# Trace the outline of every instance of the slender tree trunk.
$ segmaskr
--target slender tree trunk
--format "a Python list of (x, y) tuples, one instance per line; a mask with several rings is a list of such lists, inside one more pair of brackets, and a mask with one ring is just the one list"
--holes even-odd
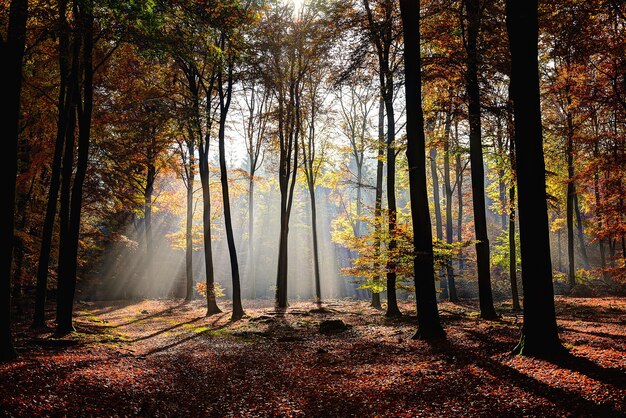
[(511, 284), (512, 304), (513, 310), (517, 311), (521, 309), (520, 307), (519, 294), (517, 282), (517, 258), (516, 251), (515, 228), (515, 186), (512, 184), (509, 188), (509, 224), (508, 228), (509, 244), (509, 276)]
[[(66, 334), (74, 330), (72, 323), (72, 280), (71, 274), (72, 254), (72, 241), (70, 229), (72, 182), (72, 176), (74, 165), (76, 121), (78, 104), (80, 94), (79, 85), (79, 66), (81, 41), (76, 28), (73, 33), (72, 58), (71, 70), (69, 80), (72, 97), (69, 103), (69, 118), (66, 132), (64, 152), (62, 162), (59, 221), (60, 225), (59, 240), (58, 272), (57, 287), (57, 302), (56, 317), (58, 334)], [(76, 6), (73, 11), (76, 12)]]
[(321, 285), (319, 265), (318, 235), (317, 226), (316, 198), (315, 193), (315, 186), (309, 182), (309, 191), (311, 207), (311, 214), (313, 247), (314, 277), (315, 281), (316, 301), (317, 304), (320, 304), (322, 300), (321, 295)]
[(589, 260), (587, 254), (585, 241), (584, 234), (584, 228), (582, 223), (582, 219), (579, 202), (578, 193), (574, 194), (574, 206), (576, 218), (577, 228), (577, 233), (580, 247), (581, 257), (584, 269), (589, 270), (590, 268)]
[(478, 48), (477, 43), (480, 24), (480, 0), (465, 0), (468, 19), (467, 42), (467, 63), (466, 84), (469, 103), (470, 145), (471, 177), (475, 231), (477, 241), (476, 245), (479, 297), (481, 317), (485, 319), (497, 319), (497, 315), (493, 303), (490, 272), (490, 252), (486, 216), (484, 181), (484, 167), (482, 147), (481, 120), (480, 93), (478, 74)]
[[(384, 165), (383, 161), (385, 149), (384, 110), (384, 100), (382, 96), (379, 99), (378, 126), (378, 137), (379, 143), (378, 148), (377, 161), (376, 180), (374, 222), (376, 241), (374, 250), (376, 255), (375, 260), (377, 260), (380, 254), (382, 225), (380, 221), (382, 214), (382, 193), (383, 173)], [(380, 292), (372, 292), (372, 307), (382, 310)], [(376, 277), (375, 280), (380, 281), (381, 279), (379, 270), (380, 266), (375, 264)]]
[(222, 191), (224, 215), (224, 222), (229, 252), (232, 279), (233, 295), (233, 310), (231, 318), (234, 321), (241, 319), (244, 315), (241, 299), (241, 291), (239, 267), (233, 232), (229, 192), (228, 175), (226, 164), (225, 147), (225, 135), (226, 121), (232, 95), (233, 75), (232, 76), (233, 64), (229, 63), (228, 73), (226, 83), (226, 91), (224, 91), (224, 87), (221, 68), (218, 73), (218, 86), (220, 98), (220, 115), (218, 139), (219, 147), (219, 152), (220, 172)]
[(500, 169), (498, 173), (499, 178), (498, 182), (499, 184), (499, 198), (501, 205), (502, 209), (501, 220), (501, 229), (502, 231), (506, 230), (507, 226), (507, 214), (505, 209), (506, 207), (506, 186), (503, 180), (504, 176), (504, 170)]
[(518, 189), (518, 203), (522, 264), (522, 275), (524, 299), (524, 322), (521, 339), (515, 351), (523, 354), (538, 356), (551, 356), (564, 351), (558, 336), (555, 311), (549, 239), (549, 226), (547, 209), (540, 102), (538, 51), (538, 0), (517, 1), (507, 0), (506, 5), (507, 26), (511, 53), (511, 88), (514, 110), (517, 183)]
[(146, 166), (147, 170), (146, 181), (146, 185), (144, 191), (144, 229), (146, 250), (144, 282), (147, 289), (151, 287), (150, 283), (153, 279), (154, 270), (153, 265), (154, 248), (152, 228), (152, 200), (154, 188), (154, 184), (156, 175), (156, 169), (154, 159), (154, 135), (151, 142), (153, 146), (148, 148), (147, 153), (147, 162)]
[(200, 144), (199, 161), (199, 169), (202, 188), (203, 202), (203, 239), (205, 259), (205, 269), (206, 291), (207, 311), (206, 315), (209, 316), (222, 312), (218, 306), (216, 300), (214, 270), (212, 250), (211, 227), (211, 207), (210, 184), (210, 174), (208, 162), (208, 148), (209, 146), (208, 139)]
[(252, 299), (256, 299), (256, 278), (254, 250), (254, 188), (255, 184), (254, 179), (255, 172), (251, 169), (250, 174), (248, 196), (248, 275), (250, 282), (250, 291)]
[(6, 138), (4, 142), (3, 159), (6, 171), (4, 176), (3, 185), (4, 196), (2, 210), (3, 220), (0, 231), (5, 240), (5, 244), (0, 261), (1, 274), (0, 289), (0, 361), (7, 361), (16, 357), (11, 330), (11, 275), (14, 227), (15, 200), (17, 168), (17, 154), (19, 134), (20, 108), (20, 102), (22, 78), (22, 67), (26, 34), (26, 23), (28, 12), (28, 0), (12, 0), (9, 9), (9, 17), (7, 35), (7, 39), (0, 40), (0, 61), (2, 61), (4, 78), (0, 81), (2, 85), (4, 110), (0, 114), (0, 122)]
[(558, 270), (559, 272), (563, 272), (562, 259), (562, 251), (561, 234), (561, 230), (560, 228), (557, 232), (557, 240), (558, 246), (557, 244), (558, 250)]
[[(450, 245), (453, 243), (453, 225), (452, 210), (453, 190), (451, 186), (450, 169), (450, 132), (448, 131), (444, 138), (444, 183), (446, 199), (446, 204), (445, 208), (446, 212), (446, 243)], [(447, 284), (449, 300), (452, 302), (457, 302), (458, 300), (456, 289), (454, 271), (451, 258), (446, 261), (446, 268)], [(451, 115), (448, 111), (447, 121), (451, 120)]]
[[(600, 189), (599, 176), (599, 170), (597, 166), (594, 172), (594, 192), (596, 211), (596, 216), (598, 224), (598, 230), (602, 231), (603, 227), (603, 215), (601, 209)], [(606, 257), (603, 239), (599, 237), (598, 242), (600, 256), (602, 276), (605, 281), (609, 279), (606, 269)], [(594, 147), (594, 158), (598, 159), (599, 151), (598, 142), (595, 142)], [(594, 113), (594, 130), (596, 135), (599, 135), (596, 116)]]
[(68, 237), (61, 249), (59, 271), (59, 287), (56, 334), (63, 335), (74, 330), (72, 322), (74, 298), (76, 286), (79, 238), (80, 232), (84, 181), (87, 173), (93, 106), (93, 28), (94, 21), (92, 1), (88, 1), (78, 7), (78, 15), (82, 38), (82, 99), (77, 107), (79, 129), (78, 134), (78, 146), (76, 170), (72, 184), (68, 230)]
[(190, 162), (189, 163), (190, 168), (189, 172), (189, 176), (187, 180), (186, 208), (185, 249), (185, 265), (186, 269), (185, 296), (185, 301), (190, 301), (194, 299), (193, 258), (193, 190), (195, 179), (195, 175), (193, 167), (194, 163), (193, 150), (194, 146), (190, 146), (189, 153)]
[[(397, 246), (395, 235), (396, 233), (397, 211), (395, 188), (396, 164), (395, 135), (395, 119), (393, 105), (393, 79), (390, 73), (387, 77), (385, 103), (387, 119), (387, 178), (386, 182), (387, 186), (388, 216), (389, 241), (388, 246), (389, 253), (393, 253)], [(390, 256), (387, 265), (387, 310), (385, 316), (390, 317), (400, 317), (401, 313), (397, 304), (396, 285), (397, 274), (396, 273), (396, 261)]]
[(47, 201), (38, 262), (36, 286), (35, 308), (32, 328), (45, 328), (45, 305), (47, 296), (48, 278), (48, 271), (52, 247), (52, 241), (60, 186), (61, 164), (68, 120), (71, 116), (68, 111), (71, 107), (70, 101), (72, 100), (73, 94), (68, 87), (69, 65), (68, 61), (69, 55), (69, 37), (66, 16), (67, 0), (58, 1), (59, 12), (59, 64), (60, 82), (58, 104), (57, 133), (52, 163), (50, 182)]
[[(441, 209), (440, 189), (437, 168), (437, 150), (435, 146), (431, 146), (430, 151), (430, 165), (433, 188), (433, 198), (435, 215), (436, 235), (438, 241), (443, 241), (443, 225)], [(439, 272), (440, 289), (441, 291), (440, 297), (444, 300), (449, 298), (447, 283), (444, 279), (445, 274), (443, 268)]]
[(574, 287), (576, 283), (575, 278), (575, 271), (574, 234), (574, 199), (575, 193), (573, 157), (573, 134), (568, 133), (566, 150), (567, 158), (568, 181), (567, 186), (566, 214), (567, 234), (568, 264), (568, 285), (570, 288)]
[[(459, 153), (456, 154), (455, 161), (456, 178), (457, 190), (458, 217), (457, 222), (457, 241), (461, 244), (463, 241), (463, 210), (464, 206), (463, 199), (463, 171), (461, 163), (461, 158)], [(459, 276), (463, 274), (465, 265), (464, 260), (463, 247), (459, 251), (459, 264), (458, 268), (459, 272)], [(457, 134), (457, 144), (458, 142), (458, 132)]]
[(409, 173), (411, 215), (413, 227), (413, 242), (415, 254), (414, 263), (414, 275), (418, 324), (418, 329), (414, 338), (429, 339), (440, 338), (446, 336), (440, 324), (436, 298), (434, 265), (432, 241), (432, 232), (428, 201), (426, 174), (426, 158), (424, 124), (421, 97), (420, 16), (420, 1), (400, 0), (400, 4), (405, 46), (404, 50), (407, 121), (407, 154)]

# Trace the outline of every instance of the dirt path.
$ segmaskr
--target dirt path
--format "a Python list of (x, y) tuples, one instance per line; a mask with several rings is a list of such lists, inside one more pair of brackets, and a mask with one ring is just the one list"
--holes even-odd
[[(200, 302), (156, 301), (82, 304), (77, 307), (77, 333), (62, 341), (46, 340), (47, 334), (34, 334), (24, 327), (18, 330), (17, 342), (22, 355), (18, 361), (0, 365), (0, 414), (11, 416), (315, 416), (589, 416), (626, 415), (626, 299), (559, 299), (558, 304), (561, 337), (574, 356), (557, 364), (513, 356), (508, 353), (518, 338), (520, 319), (502, 307), (503, 320), (494, 322), (478, 320), (475, 304), (441, 304), (448, 340), (434, 345), (412, 340), (415, 317), (389, 322), (363, 302), (333, 301), (325, 313), (317, 313), (313, 304), (294, 303), (285, 315), (260, 302), (246, 302), (248, 318), (235, 324), (229, 323), (229, 312), (206, 318)], [(326, 319), (341, 319), (350, 329), (333, 335), (319, 334), (319, 322)], [(402, 307), (410, 314), (411, 303)]]

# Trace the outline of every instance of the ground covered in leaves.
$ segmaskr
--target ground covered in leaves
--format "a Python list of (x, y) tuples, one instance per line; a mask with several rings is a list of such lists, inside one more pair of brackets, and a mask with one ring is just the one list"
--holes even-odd
[[(521, 315), (513, 313), (507, 305), (500, 306), (501, 321), (484, 321), (479, 318), (475, 302), (439, 305), (448, 339), (432, 344), (411, 339), (416, 325), (412, 303), (403, 304), (404, 319), (387, 321), (382, 314), (362, 301), (330, 301), (322, 311), (312, 304), (297, 301), (285, 312), (277, 312), (268, 301), (245, 302), (247, 318), (231, 324), (227, 303), (222, 303), (225, 313), (205, 318), (201, 302), (162, 301), (83, 303), (77, 305), (76, 333), (60, 340), (48, 338), (51, 331), (36, 333), (27, 329), (27, 324), (18, 324), (17, 341), (20, 359), (0, 366), (0, 416), (321, 416), (613, 416), (626, 415), (626, 299), (612, 298), (576, 299), (560, 297), (557, 301), (560, 335), (572, 356), (551, 362), (510, 355), (519, 335)], [(341, 319), (348, 327), (320, 334), (320, 322)]]

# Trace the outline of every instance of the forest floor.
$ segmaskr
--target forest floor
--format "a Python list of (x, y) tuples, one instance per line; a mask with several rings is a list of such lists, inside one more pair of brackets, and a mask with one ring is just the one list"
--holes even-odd
[[(521, 315), (511, 312), (509, 305), (498, 305), (502, 320), (486, 321), (479, 319), (475, 301), (439, 304), (448, 339), (432, 344), (411, 339), (416, 327), (412, 303), (401, 305), (407, 315), (401, 320), (388, 320), (364, 301), (328, 301), (325, 312), (318, 312), (314, 304), (295, 301), (285, 313), (276, 312), (269, 301), (245, 301), (247, 318), (231, 324), (228, 303), (222, 302), (224, 313), (205, 318), (202, 302), (162, 301), (79, 303), (76, 308), (76, 333), (58, 341), (49, 337), (51, 331), (34, 333), (24, 324), (17, 324), (16, 343), (21, 355), (16, 361), (0, 365), (0, 416), (192, 416), (359, 416), (626, 416), (626, 298), (575, 299), (558, 297), (557, 302), (560, 336), (572, 356), (553, 362), (510, 355), (518, 339)], [(320, 334), (319, 323), (331, 319), (341, 319), (349, 329), (333, 334)]]

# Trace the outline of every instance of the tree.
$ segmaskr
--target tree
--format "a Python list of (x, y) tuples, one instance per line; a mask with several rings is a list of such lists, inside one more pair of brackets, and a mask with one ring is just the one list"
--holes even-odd
[(494, 319), (498, 317), (494, 307), (491, 287), (489, 243), (487, 228), (485, 201), (483, 156), (482, 147), (480, 90), (478, 75), (478, 39), (481, 13), (480, 0), (465, 0), (465, 7), (467, 15), (467, 32), (465, 45), (467, 52), (466, 86), (468, 99), (468, 110), (470, 129), (470, 145), (471, 177), (475, 228), (479, 294), (481, 317), (485, 319)]
[(549, 240), (549, 228), (546, 197), (545, 168), (541, 119), (538, 59), (538, 4), (537, 0), (520, 2), (513, 0), (506, 0), (506, 15), (511, 57), (511, 93), (514, 109), (518, 205), (522, 264), (522, 275), (524, 299), (524, 322), (521, 339), (515, 351), (526, 355), (537, 356), (551, 356), (563, 351), (558, 335), (556, 322)]
[(435, 279), (433, 260), (432, 230), (427, 196), (424, 122), (421, 99), (421, 89), (420, 24), (420, 1), (400, 0), (400, 5), (404, 38), (405, 84), (407, 107), (407, 155), (409, 170), (411, 215), (413, 224), (414, 266), (414, 275), (418, 324), (418, 329), (415, 337), (423, 339), (432, 339), (446, 336), (440, 323), (436, 300)]
[[(60, 241), (57, 307), (57, 335), (64, 335), (74, 330), (72, 322), (73, 308), (76, 285), (77, 264), (83, 195), (83, 189), (88, 163), (93, 107), (93, 89), (94, 67), (93, 59), (94, 39), (94, 25), (93, 2), (87, 1), (80, 4), (73, 3), (73, 11), (79, 31), (76, 33), (73, 46), (73, 61), (72, 68), (73, 74), (70, 78), (75, 94), (72, 106), (75, 112), (78, 125), (78, 140), (75, 172), (72, 179), (74, 152), (74, 141), (68, 137), (65, 146), (62, 171), (60, 222)], [(82, 56), (78, 56), (82, 50)]]
[(4, 128), (7, 139), (5, 146), (4, 164), (7, 169), (3, 182), (3, 188), (6, 194), (2, 208), (3, 218), (1, 225), (2, 236), (6, 238), (10, 245), (5, 245), (0, 260), (0, 318), (0, 361), (6, 361), (15, 358), (17, 354), (13, 346), (11, 330), (11, 275), (14, 228), (16, 178), (17, 174), (17, 154), (19, 130), (23, 56), (26, 38), (26, 24), (28, 12), (28, 0), (11, 0), (9, 8), (9, 19), (6, 37), (0, 38), (0, 58), (4, 67), (2, 81), (4, 111), (0, 112), (1, 124)]
[[(231, 41), (223, 31), (221, 35), (220, 49), (226, 53), (226, 59), (221, 64), (217, 71), (217, 85), (219, 97), (219, 105), (220, 113), (218, 138), (219, 144), (219, 156), (224, 215), (224, 221), (226, 232), (230, 261), (233, 290), (233, 310), (231, 318), (233, 321), (241, 319), (244, 315), (241, 300), (241, 289), (239, 273), (239, 267), (233, 233), (229, 193), (228, 176), (226, 164), (225, 145), (225, 133), (227, 114), (231, 104), (233, 84), (233, 74), (234, 60), (233, 51), (226, 51), (225, 48), (232, 48)], [(226, 77), (224, 74), (226, 69)]]
[[(384, 0), (377, 4), (377, 14), (375, 14), (369, 0), (362, 0), (367, 16), (367, 28), (371, 41), (374, 45), (378, 62), (379, 88), (385, 104), (385, 112), (387, 120), (387, 133), (386, 137), (387, 157), (387, 177), (386, 181), (388, 210), (389, 211), (388, 226), (390, 233), (390, 238), (388, 244), (388, 250), (393, 253), (397, 244), (394, 236), (397, 220), (397, 210), (395, 185), (396, 169), (396, 140), (395, 112), (393, 104), (395, 91), (394, 80), (394, 74), (397, 69), (396, 52), (393, 48), (399, 32), (396, 26), (397, 18), (397, 9), (394, 2), (390, 0)], [(385, 314), (388, 318), (402, 316), (397, 304), (396, 287), (396, 275), (394, 259), (389, 257), (387, 267), (387, 310)]]

